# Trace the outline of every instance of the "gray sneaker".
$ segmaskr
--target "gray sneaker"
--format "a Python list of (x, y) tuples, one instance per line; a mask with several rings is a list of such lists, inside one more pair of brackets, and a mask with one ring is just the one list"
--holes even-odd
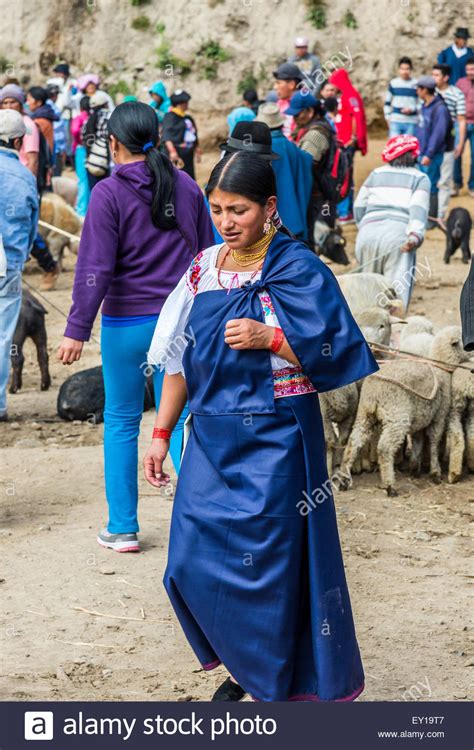
[(126, 533), (112, 534), (105, 528), (97, 535), (97, 541), (101, 546), (112, 549), (118, 552), (139, 552), (140, 550), (138, 538), (136, 533)]

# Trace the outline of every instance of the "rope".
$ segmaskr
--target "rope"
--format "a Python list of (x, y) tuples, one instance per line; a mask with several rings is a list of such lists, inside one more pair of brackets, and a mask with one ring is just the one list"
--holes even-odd
[(389, 382), (418, 397), (424, 400), (428, 401), (432, 401), (435, 397), (438, 391), (439, 384), (436, 378), (436, 376), (432, 369), (432, 366), (430, 366), (433, 378), (433, 387), (428, 397), (418, 392), (406, 384), (384, 375), (377, 373), (372, 377), (388, 382)]
[(55, 226), (39, 219), (38, 224), (43, 227), (49, 229), (54, 232), (60, 234), (69, 238), (70, 239), (80, 241), (81, 238)]
[(396, 349), (392, 347), (368, 341), (369, 346), (373, 349), (393, 354), (394, 356), (408, 360), (414, 360), (436, 366), (448, 372), (453, 372), (457, 369), (465, 369), (474, 374), (473, 366), (458, 364), (456, 365), (432, 358), (426, 357), (402, 350)]
[[(66, 314), (46, 297), (37, 289), (33, 286), (23, 277), (22, 282), (33, 292), (35, 296), (39, 296), (47, 304), (53, 309), (55, 310), (67, 320), (67, 314)], [(90, 339), (100, 346), (100, 342), (91, 334)]]

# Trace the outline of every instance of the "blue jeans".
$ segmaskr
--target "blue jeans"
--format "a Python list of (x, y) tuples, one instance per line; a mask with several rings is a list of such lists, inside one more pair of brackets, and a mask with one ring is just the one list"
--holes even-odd
[[(470, 172), (468, 180), (468, 186), (469, 190), (474, 190), (474, 123), (467, 124), (466, 140), (465, 145), (469, 142), (470, 150)], [(454, 173), (454, 178), (453, 176), (454, 184), (458, 187), (463, 187), (462, 162), (462, 156), (455, 160)], [(457, 133), (456, 131), (456, 144), (458, 140), (458, 127), (456, 122)]]
[(76, 207), (76, 211), (82, 218), (86, 214), (90, 196), (89, 182), (88, 179), (86, 165), (87, 154), (86, 147), (79, 145), (76, 150), (75, 155), (75, 169), (78, 179), (78, 190)]
[(389, 127), (389, 138), (391, 138), (400, 135), (415, 135), (416, 129), (416, 123), (408, 123), (390, 122)]
[[(137, 469), (138, 465), (138, 439), (144, 399), (145, 377), (148, 373), (147, 354), (157, 322), (153, 320), (142, 324), (114, 327), (102, 326), (101, 337), (102, 361), (105, 391), (104, 436), (105, 487), (109, 513), (109, 521), (107, 527), (110, 533), (138, 532), (139, 528), (137, 517), (138, 495)], [(170, 439), (170, 453), (175, 469), (179, 470), (183, 433), (183, 424), (188, 412), (187, 404)], [(160, 402), (164, 373), (157, 371), (153, 373), (156, 405)]]
[(6, 415), (7, 409), (7, 389), (10, 371), (11, 355), (11, 345), (19, 315), (21, 306), (22, 289), (21, 284), (21, 269), (12, 269), (7, 271), (6, 277), (0, 277), (0, 416)]
[(431, 189), (430, 191), (431, 195), (438, 195), (438, 182), (440, 178), (441, 172), (441, 167), (443, 159), (444, 153), (438, 153), (433, 156), (429, 165), (428, 166), (424, 166), (420, 164), (420, 170), (424, 172), (429, 177), (431, 184)]

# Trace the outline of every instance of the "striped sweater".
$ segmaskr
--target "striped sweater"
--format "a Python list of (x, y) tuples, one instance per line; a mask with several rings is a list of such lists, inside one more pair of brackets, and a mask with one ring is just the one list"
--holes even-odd
[(416, 237), (419, 245), (423, 241), (425, 233), (429, 209), (430, 182), (428, 177), (418, 169), (414, 167), (404, 168), (385, 165), (376, 169), (371, 173), (362, 186), (357, 196), (354, 207), (355, 220), (359, 228), (370, 222), (381, 222), (385, 220), (395, 220), (407, 224), (406, 234)]
[[(418, 100), (416, 90), (417, 82), (414, 78), (406, 80), (398, 77), (391, 80), (386, 93), (384, 105), (384, 116), (387, 121), (393, 123), (416, 124), (417, 120)], [(401, 110), (406, 108), (410, 109), (413, 114), (404, 114)]]

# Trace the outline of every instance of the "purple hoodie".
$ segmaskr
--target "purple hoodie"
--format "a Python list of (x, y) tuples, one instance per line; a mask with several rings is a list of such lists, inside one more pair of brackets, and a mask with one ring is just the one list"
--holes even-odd
[(174, 288), (196, 254), (214, 243), (212, 227), (201, 189), (186, 173), (176, 170), (175, 208), (179, 229), (163, 231), (155, 227), (151, 220), (152, 177), (144, 161), (116, 166), (112, 175), (102, 180), (93, 188), (79, 246), (72, 297), (73, 301), (68, 318), (65, 335), (76, 340), (89, 341), (93, 324), (102, 301), (104, 314), (116, 316), (159, 314), (167, 297)]

